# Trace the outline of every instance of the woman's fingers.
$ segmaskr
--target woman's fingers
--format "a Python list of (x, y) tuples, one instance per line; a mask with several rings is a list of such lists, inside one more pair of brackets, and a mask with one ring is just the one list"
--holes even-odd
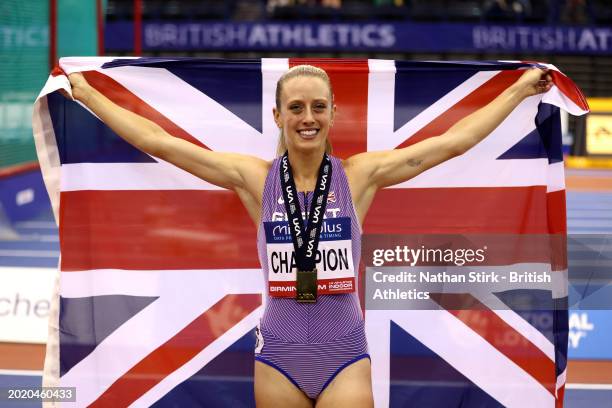
[(530, 68), (521, 78), (520, 83), (522, 83), (527, 94), (527, 96), (534, 95), (546, 92), (551, 89), (553, 84), (552, 80), (552, 76), (548, 69), (535, 68)]
[(73, 99), (77, 100), (82, 101), (82, 99), (87, 93), (89, 89), (89, 85), (83, 74), (79, 72), (68, 74), (68, 78), (72, 89), (72, 93)]
[(85, 80), (83, 76), (80, 72), (76, 72), (68, 75), (68, 78), (70, 82), (73, 87), (81, 85), (85, 82)]
[(72, 89), (72, 95), (64, 89), (59, 89), (59, 92), (67, 99), (72, 100), (76, 99), (74, 95), (78, 91), (79, 87), (83, 83), (80, 81), (85, 81), (81, 73), (72, 73), (67, 75), (70, 85)]
[(552, 75), (551, 75), (549, 70), (545, 70), (541, 77), (541, 78), (538, 83), (539, 84), (541, 88), (541, 92), (546, 92), (551, 89), (553, 84), (552, 79)]

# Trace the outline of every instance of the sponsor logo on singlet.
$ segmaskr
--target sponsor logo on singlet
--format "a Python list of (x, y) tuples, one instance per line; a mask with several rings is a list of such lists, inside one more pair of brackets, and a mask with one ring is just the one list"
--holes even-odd
[[(320, 234), (320, 241), (339, 240), (351, 240), (351, 220), (347, 217), (340, 217), (342, 218), (329, 219), (325, 219), (322, 224)], [(290, 228), (288, 222), (282, 221), (273, 221), (271, 222), (264, 222), (264, 227), (267, 243), (291, 243), (292, 241)]]

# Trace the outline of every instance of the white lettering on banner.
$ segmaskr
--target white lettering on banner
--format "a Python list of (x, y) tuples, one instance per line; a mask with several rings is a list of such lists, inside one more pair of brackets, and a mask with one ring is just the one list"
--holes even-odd
[(564, 51), (595, 52), (610, 52), (610, 39), (612, 35), (612, 30), (608, 28), (593, 28), (589, 27), (573, 28), (532, 27), (522, 26), (515, 27), (511, 26), (483, 26), (477, 25), (472, 30), (472, 44), (477, 49), (486, 49), (521, 50)]
[(312, 27), (307, 25), (304, 29), (303, 41), (304, 45), (308, 46), (309, 47), (315, 47), (319, 44), (317, 40), (314, 36), (312, 32)]
[(268, 43), (271, 46), (278, 46), (280, 43), (280, 27), (277, 25), (268, 25), (269, 40)]
[(317, 25), (303, 24), (226, 24), (222, 23), (208, 24), (188, 23), (184, 24), (162, 23), (147, 23), (144, 29), (144, 40), (145, 46), (154, 48), (161, 47), (207, 47), (220, 48), (245, 47), (326, 48), (353, 47), (378, 48), (390, 48), (396, 44), (396, 37), (393, 25), (387, 24), (321, 24)]
[(0, 42), (3, 48), (45, 47), (48, 46), (48, 27), (44, 26), (31, 26), (27, 27), (19, 26), (11, 26), (5, 25), (0, 27)]
[(16, 292), (7, 296), (3, 295), (0, 299), (0, 317), (6, 317), (10, 316), (15, 317), (26, 317), (24, 318), (32, 317), (47, 318), (49, 310), (50, 304), (49, 300), (45, 299), (39, 299), (35, 300), (28, 298), (17, 292)]
[(595, 327), (588, 319), (588, 314), (583, 312), (584, 313), (571, 312), (569, 318), (569, 334), (568, 332), (569, 347), (574, 348), (578, 348), (580, 344), (580, 340), (587, 336), (588, 332), (593, 331)]
[(282, 41), (281, 42), (281, 46), (290, 46), (293, 44), (299, 43), (302, 35), (301, 30), (299, 26), (294, 29), (288, 29), (285, 25), (280, 27)]
[(368, 24), (363, 28), (362, 33), (362, 40), (363, 44), (369, 47), (376, 47), (378, 44), (378, 30), (376, 26), (371, 24)]
[(338, 45), (345, 47), (349, 45), (349, 35), (350, 27), (349, 27), (345, 25), (338, 25), (336, 29), (338, 36)]
[[(18, 129), (19, 130), (31, 127), (31, 124), (33, 108), (31, 101), (26, 102), (6, 102), (0, 103), (0, 127), (6, 130)], [(18, 141), (23, 138), (21, 136), (15, 137), (12, 132), (9, 133), (5, 132), (4, 134), (0, 134), (0, 138), (4, 141), (8, 141), (11, 139), (16, 139), (13, 141)], [(31, 139), (31, 134), (29, 134), (27, 138)]]
[(199, 34), (200, 30), (200, 26), (196, 24), (188, 24), (187, 28), (189, 32), (189, 38), (194, 41), (193, 42), (194, 47), (195, 46), (199, 46), (200, 44), (200, 36)]
[(578, 48), (582, 50), (597, 50), (597, 43), (595, 37), (591, 31), (592, 30), (584, 30), (580, 39), (578, 43)]
[(0, 288), (0, 341), (7, 342), (46, 343), (48, 328), (48, 317), (52, 290), (55, 277), (57, 273), (56, 269), (34, 268), (1, 267), (0, 272), (1, 283)]
[(379, 33), (381, 37), (380, 46), (386, 48), (393, 47), (396, 41), (394, 27), (390, 25), (382, 25), (380, 28)]
[(249, 38), (248, 45), (252, 47), (255, 46), (264, 46), (264, 47), (268, 45), (267, 33), (264, 27), (260, 25), (255, 25), (251, 31)]
[(325, 24), (327, 25), (321, 25), (319, 29), (319, 39), (320, 45), (327, 47), (333, 47), (334, 45), (333, 27), (330, 25)]

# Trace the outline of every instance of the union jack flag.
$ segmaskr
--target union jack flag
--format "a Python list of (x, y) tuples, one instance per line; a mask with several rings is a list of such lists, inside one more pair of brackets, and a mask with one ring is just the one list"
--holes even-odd
[[(89, 83), (117, 104), (156, 122), (171, 134), (210, 150), (246, 153), (272, 160), (279, 135), (272, 116), (276, 80), (291, 66), (307, 63), (325, 68), (331, 78), (338, 110), (331, 138), (336, 156), (346, 158), (358, 152), (399, 148), (445, 132), (453, 123), (488, 103), (513, 83), (530, 64), (519, 62), (405, 62), (385, 60), (266, 59), (250, 60), (63, 58), (36, 101), (33, 120), (38, 156), (60, 229), (59, 354), (48, 359), (47, 373), (54, 373), (60, 385), (77, 387), (77, 406), (254, 406), (252, 386), (254, 329), (262, 312), (263, 283), (256, 250), (256, 231), (237, 196), (144, 153), (126, 143), (81, 104), (65, 99), (56, 91), (70, 88), (65, 73), (82, 71)], [(554, 323), (548, 335), (517, 311), (488, 309), (460, 314), (451, 310), (403, 311), (368, 310), (365, 314), (372, 364), (376, 406), (562, 406), (565, 377), (568, 316), (561, 311), (551, 313)], [(366, 233), (404, 234), (439, 233), (565, 234), (565, 195), (558, 108), (579, 116), (589, 109), (576, 85), (551, 65), (555, 86), (546, 94), (527, 98), (489, 137), (466, 153), (410, 180), (379, 192), (363, 227)], [(494, 337), (501, 329), (521, 346), (509, 348)], [(561, 287), (551, 295), (562, 303), (568, 294)], [(516, 350), (529, 350), (530, 359)]]

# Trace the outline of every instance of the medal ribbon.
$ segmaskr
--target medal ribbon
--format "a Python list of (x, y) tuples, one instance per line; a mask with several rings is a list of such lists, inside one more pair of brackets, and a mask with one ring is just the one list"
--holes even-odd
[(297, 278), (298, 300), (300, 300), (300, 272), (314, 272), (314, 295), (316, 300), (316, 279), (315, 260), (318, 247), (323, 218), (325, 212), (328, 194), (331, 182), (332, 166), (330, 158), (325, 153), (320, 166), (306, 227), (302, 216), (298, 198), (298, 194), (288, 158), (288, 151), (281, 157), (280, 172), (281, 184), (285, 208), (287, 213), (296, 259), (298, 274)]

